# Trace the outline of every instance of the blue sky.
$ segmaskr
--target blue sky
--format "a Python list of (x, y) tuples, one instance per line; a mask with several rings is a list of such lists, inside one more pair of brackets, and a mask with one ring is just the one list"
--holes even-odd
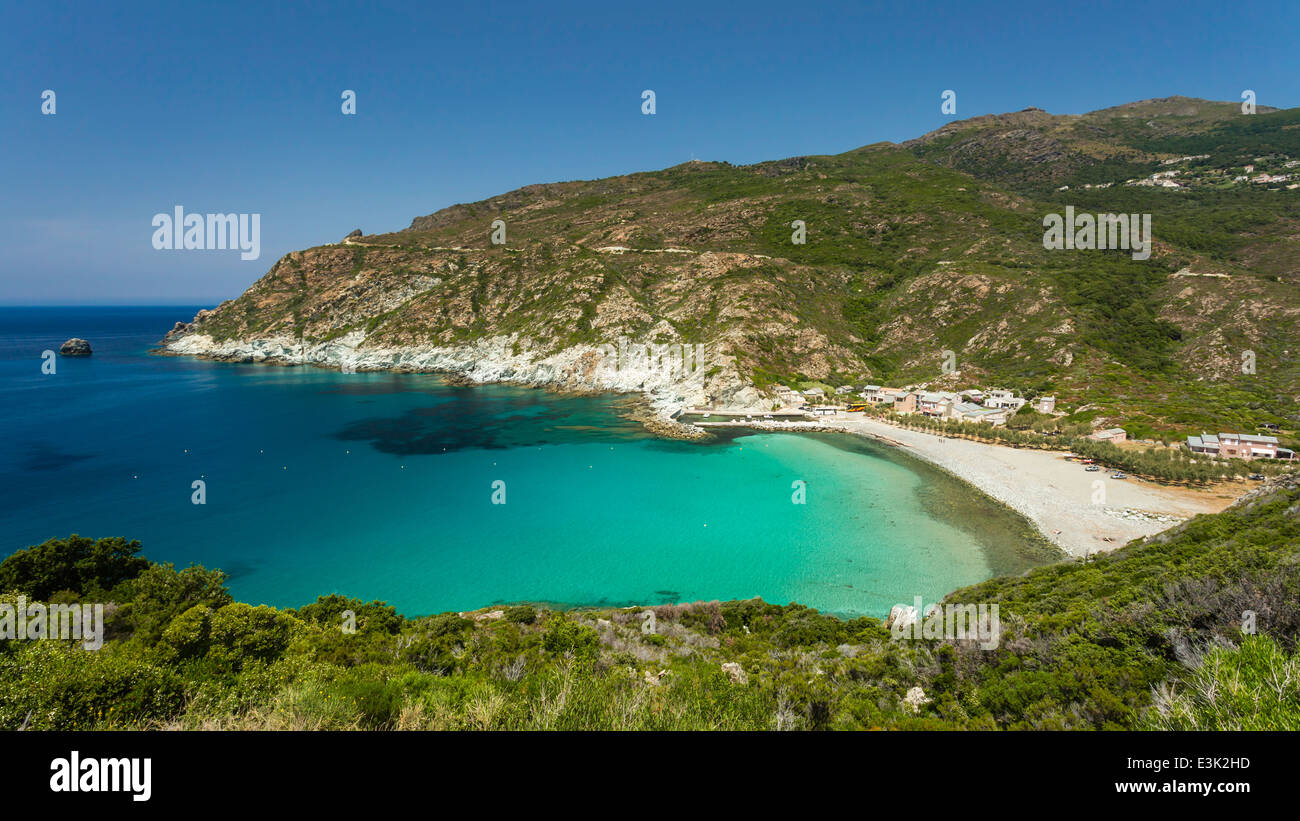
[[(835, 153), (873, 142), (913, 138), (952, 119), (939, 111), (942, 90), (958, 92), (958, 118), (1038, 106), (1054, 113), (1080, 113), (1134, 100), (1178, 94), (1231, 101), (1253, 88), (1261, 105), (1300, 105), (1297, 3), (994, 2), (690, 3), (401, 3), (221, 4), (0, 2), (0, 247), (0, 304), (209, 304), (236, 296), (287, 251), (338, 240), (355, 227), (373, 233), (404, 228), (413, 217), (536, 182), (590, 178), (667, 167), (694, 157), (744, 163), (803, 154)], [(246, 262), (233, 251), (159, 251), (152, 248), (152, 217), (180, 204), (189, 212), (261, 213), (261, 258)], [(342, 90), (357, 91), (357, 116), (340, 113)], [(640, 114), (644, 88), (658, 95), (655, 116)], [(56, 114), (41, 115), (41, 92), (56, 91)]]

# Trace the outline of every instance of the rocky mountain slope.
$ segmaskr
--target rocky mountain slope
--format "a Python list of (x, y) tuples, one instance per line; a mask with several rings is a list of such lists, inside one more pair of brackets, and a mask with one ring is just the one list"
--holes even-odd
[[(1241, 114), (1239, 104), (1175, 98), (1134, 103), (1081, 116), (1054, 116), (1037, 109), (959, 121), (905, 144), (874, 144), (839, 155), (799, 157), (747, 166), (705, 161), (608, 179), (536, 185), (414, 219), (409, 227), (288, 254), (244, 294), (168, 334), (166, 351), (239, 360), (452, 371), (475, 379), (645, 391), (661, 410), (702, 403), (767, 407), (769, 385), (858, 381), (1003, 386), (1057, 394), (1066, 408), (1170, 430), (1296, 421), (1300, 256), (1300, 189), (1253, 180), (1247, 164), (1287, 177), (1287, 163), (1300, 158), (1300, 109)], [(1134, 260), (1127, 251), (1051, 251), (1043, 248), (1043, 218), (1069, 205), (1080, 212), (1152, 214), (1154, 247), (1149, 260)], [(672, 366), (681, 345), (695, 346), (695, 370)], [(959, 374), (943, 374), (943, 351), (955, 352)], [(1246, 350), (1255, 356), (1255, 374), (1240, 372)], [(627, 357), (638, 344), (653, 345), (649, 357)], [(794, 242), (795, 220), (806, 224), (806, 242)]]

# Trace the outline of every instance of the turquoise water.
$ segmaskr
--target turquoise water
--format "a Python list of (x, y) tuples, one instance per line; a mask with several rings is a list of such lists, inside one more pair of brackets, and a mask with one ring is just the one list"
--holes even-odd
[[(409, 615), (522, 601), (568, 604), (621, 604), (753, 597), (781, 603), (796, 601), (833, 613), (878, 615), (918, 594), (931, 602), (954, 588), (1043, 560), (1023, 521), (945, 475), (848, 435), (737, 435), (702, 444), (656, 439), (620, 415), (629, 405), (623, 396), (576, 397), (507, 386), (452, 387), (435, 375), (345, 374), (321, 369), (225, 364), (147, 354), (162, 333), (194, 308), (0, 309), (0, 423), (6, 445), (0, 457), (0, 552), (69, 534), (139, 538), (151, 560), (224, 568), (238, 600), (296, 607), (330, 591), (390, 602)], [(88, 359), (59, 358), (55, 375), (41, 374), (41, 352), (74, 335), (88, 338), (97, 352)], [(193, 481), (206, 482), (206, 504), (192, 504)], [(806, 505), (791, 503), (795, 480), (806, 482)], [(491, 503), (496, 481), (505, 482), (505, 504)]]

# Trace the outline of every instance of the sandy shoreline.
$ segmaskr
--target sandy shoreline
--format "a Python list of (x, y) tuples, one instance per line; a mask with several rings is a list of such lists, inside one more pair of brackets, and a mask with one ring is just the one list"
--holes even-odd
[[(742, 426), (774, 431), (835, 430), (858, 434), (889, 443), (944, 469), (1028, 518), (1046, 538), (1073, 557), (1116, 549), (1131, 540), (1156, 533), (1198, 514), (1219, 512), (1232, 502), (1227, 496), (1190, 489), (1168, 487), (1139, 479), (1111, 480), (1108, 471), (1086, 472), (1080, 464), (1065, 461), (1061, 452), (1021, 449), (960, 439), (950, 439), (926, 432), (904, 429), (873, 419), (840, 417), (812, 422), (749, 422)], [(1101, 481), (1101, 503), (1094, 501), (1094, 481)], [(701, 423), (701, 427), (735, 427), (734, 423)]]

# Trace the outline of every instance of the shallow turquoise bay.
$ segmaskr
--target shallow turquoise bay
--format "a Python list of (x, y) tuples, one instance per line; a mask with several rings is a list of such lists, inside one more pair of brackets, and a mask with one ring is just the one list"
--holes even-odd
[[(70, 532), (138, 538), (150, 559), (224, 568), (238, 600), (296, 607), (330, 591), (388, 602), (410, 615), (520, 601), (583, 605), (761, 597), (780, 604), (795, 601), (833, 613), (882, 615), (894, 604), (936, 600), (954, 588), (1042, 562), (1043, 554), (1024, 521), (944, 474), (873, 443), (845, 435), (742, 434), (702, 444), (655, 439), (621, 416), (629, 401), (622, 397), (575, 397), (506, 386), (452, 387), (434, 375), (346, 374), (318, 369), (212, 363), (147, 354), (162, 332), (194, 309), (0, 309), (0, 373), (6, 448), (0, 459), (0, 549), (7, 552)], [(56, 375), (40, 374), (40, 352), (74, 335), (88, 338), (97, 351), (89, 360), (59, 359)], [(194, 480), (206, 482), (206, 505), (191, 504)], [(792, 504), (794, 481), (806, 482), (806, 504)], [(505, 504), (491, 503), (496, 481), (505, 482)]]

